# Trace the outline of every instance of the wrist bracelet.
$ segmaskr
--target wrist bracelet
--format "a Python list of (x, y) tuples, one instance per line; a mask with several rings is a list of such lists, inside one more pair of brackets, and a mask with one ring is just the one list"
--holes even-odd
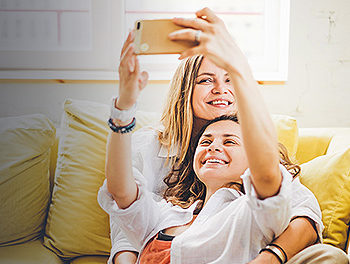
[(279, 245), (274, 243), (271, 243), (267, 245), (272, 246), (273, 246), (279, 249), (282, 253), (284, 257), (284, 262), (285, 264), (288, 260), (288, 259), (287, 255), (283, 248)]
[(125, 126), (116, 126), (114, 123), (112, 118), (109, 119), (108, 122), (107, 122), (112, 131), (118, 133), (122, 133), (122, 134), (131, 132), (136, 126), (136, 119), (134, 116), (131, 123)]
[(111, 106), (111, 110), (110, 117), (114, 119), (120, 120), (121, 122), (125, 122), (135, 117), (136, 111), (136, 107), (137, 109), (136, 103), (129, 109), (125, 110), (121, 110), (117, 108), (116, 109), (115, 103), (116, 105), (117, 96), (116, 98), (112, 98)]
[(282, 253), (281, 252), (278, 248), (273, 246), (267, 245), (266, 247), (260, 250), (259, 255), (262, 252), (267, 251), (271, 253), (275, 256), (276, 256), (276, 257), (280, 263), (280, 264), (284, 264), (283, 258), (284, 258)]

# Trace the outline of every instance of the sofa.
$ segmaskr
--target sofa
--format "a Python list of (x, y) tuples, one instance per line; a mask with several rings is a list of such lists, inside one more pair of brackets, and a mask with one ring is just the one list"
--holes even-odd
[[(45, 115), (39, 114), (0, 118), (1, 161), (0, 166), (0, 264), (45, 263), (57, 263), (88, 264), (106, 263), (111, 245), (109, 237), (109, 217), (99, 206), (96, 199), (97, 193), (104, 179), (104, 173), (106, 138), (109, 131), (106, 121), (109, 115), (109, 106), (92, 102), (67, 99), (64, 104), (61, 124), (57, 129)], [(340, 248), (346, 252), (349, 243), (350, 203), (350, 128), (298, 128), (296, 120), (290, 116), (274, 115), (273, 120), (277, 130), (279, 141), (286, 146), (292, 158), (301, 164), (302, 170), (300, 181), (314, 193), (320, 204), (325, 228), (323, 234), (324, 242)], [(157, 126), (159, 118), (157, 113), (137, 111), (137, 129), (146, 126)]]

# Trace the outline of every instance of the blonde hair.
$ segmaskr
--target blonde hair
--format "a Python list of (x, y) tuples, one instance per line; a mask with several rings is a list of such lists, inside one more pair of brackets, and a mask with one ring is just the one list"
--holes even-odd
[[(160, 131), (158, 137), (160, 144), (166, 147), (168, 151), (167, 162), (171, 160), (171, 168), (176, 164), (174, 163), (180, 164), (184, 161), (187, 150), (190, 145), (192, 134), (193, 122), (192, 97), (193, 90), (198, 72), (203, 59), (203, 55), (196, 55), (198, 56), (193, 56), (186, 59), (181, 62), (176, 71), (171, 82), (167, 101), (161, 118), (161, 122), (164, 127), (164, 131)], [(174, 151), (177, 147), (178, 151), (176, 157), (169, 157), (170, 153)]]

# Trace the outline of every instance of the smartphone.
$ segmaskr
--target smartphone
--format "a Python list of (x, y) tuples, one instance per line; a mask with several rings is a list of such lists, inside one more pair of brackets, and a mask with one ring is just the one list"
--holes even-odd
[(175, 31), (184, 28), (173, 23), (171, 19), (158, 19), (156, 20), (140, 20), (136, 21), (135, 26), (135, 53), (139, 55), (164, 54), (176, 54), (180, 53), (185, 50), (196, 45), (196, 41), (173, 41), (168, 38), (168, 34)]

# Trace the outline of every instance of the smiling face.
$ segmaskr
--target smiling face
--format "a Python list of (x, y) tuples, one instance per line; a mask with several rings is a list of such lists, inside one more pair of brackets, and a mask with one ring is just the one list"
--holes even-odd
[(240, 177), (248, 167), (248, 163), (242, 140), (240, 125), (230, 120), (221, 120), (208, 126), (200, 138), (195, 152), (193, 168), (197, 176), (206, 186), (209, 192), (213, 193), (224, 185), (233, 182), (241, 182)]
[(198, 118), (209, 120), (219, 116), (233, 114), (235, 110), (233, 87), (228, 75), (226, 71), (218, 67), (209, 60), (204, 58), (200, 67), (198, 73), (193, 90), (192, 99), (192, 105), (194, 116)]

